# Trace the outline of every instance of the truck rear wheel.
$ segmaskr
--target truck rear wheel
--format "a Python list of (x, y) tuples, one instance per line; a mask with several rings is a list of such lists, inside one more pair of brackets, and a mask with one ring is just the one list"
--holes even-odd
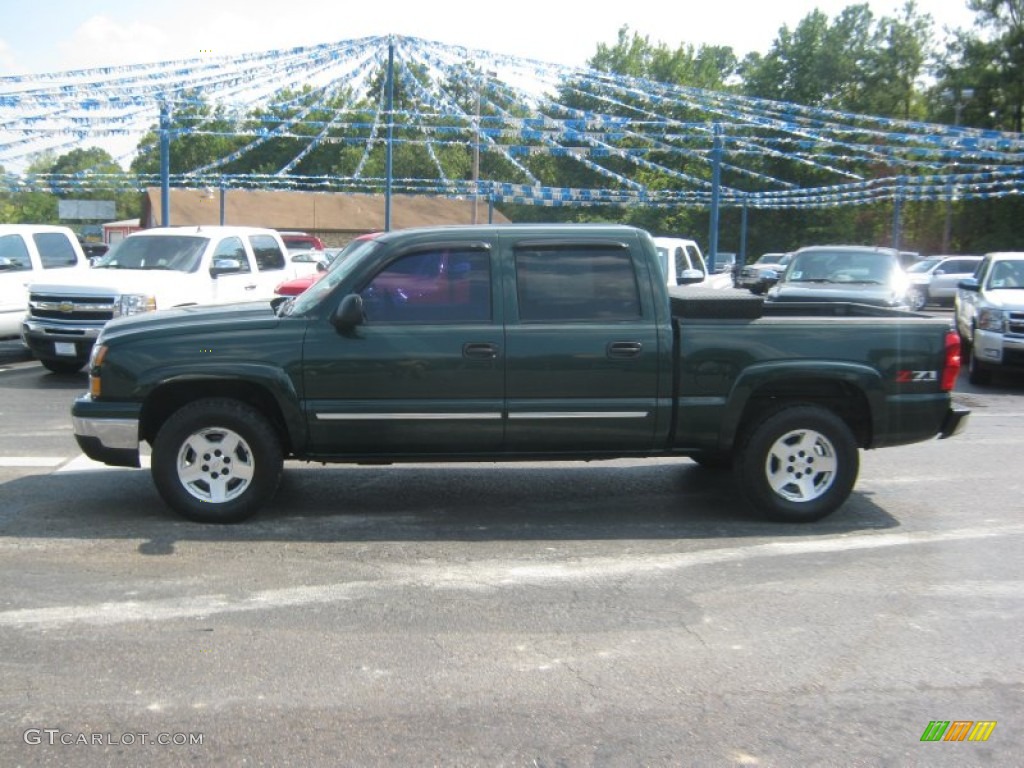
[(738, 450), (735, 471), (741, 491), (754, 508), (769, 519), (781, 522), (812, 522), (827, 516), (844, 503), (851, 493), (859, 471), (859, 455), (856, 442), (850, 429), (837, 415), (822, 407), (810, 405), (794, 405), (775, 411), (751, 428), (745, 435)]
[(265, 417), (252, 407), (233, 399), (211, 398), (193, 402), (176, 411), (162, 426), (153, 444), (151, 472), (160, 495), (174, 509), (188, 519), (210, 523), (236, 523), (248, 518), (273, 495), (279, 483), (283, 466), (283, 454), (279, 439)]

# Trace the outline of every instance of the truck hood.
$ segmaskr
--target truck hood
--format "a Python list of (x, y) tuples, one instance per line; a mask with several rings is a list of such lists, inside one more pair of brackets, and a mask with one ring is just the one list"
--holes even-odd
[(175, 295), (186, 291), (188, 286), (195, 284), (195, 275), (171, 270), (144, 270), (95, 268), (79, 270), (65, 276), (62, 282), (34, 282), (29, 287), (31, 291), (86, 296), (107, 296), (119, 294), (150, 294)]
[(1012, 310), (1024, 310), (1024, 288), (1012, 288), (1008, 289), (990, 289), (985, 292), (985, 301), (995, 309)]
[(768, 294), (768, 301), (787, 302), (849, 302), (889, 307), (903, 306), (906, 300), (889, 286), (875, 285), (832, 283), (820, 283), (800, 284), (777, 284)]
[(111, 320), (105, 325), (100, 339), (109, 340), (134, 335), (185, 336), (199, 333), (208, 334), (223, 330), (274, 328), (280, 321), (273, 309), (269, 300), (230, 304), (189, 306), (145, 313)]

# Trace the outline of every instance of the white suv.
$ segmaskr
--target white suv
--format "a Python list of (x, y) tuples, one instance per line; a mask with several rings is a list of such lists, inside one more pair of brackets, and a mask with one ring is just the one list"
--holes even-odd
[(92, 269), (70, 276), (60, 282), (34, 283), (30, 289), (29, 310), (22, 327), (22, 337), (31, 351), (49, 370), (60, 373), (75, 373), (87, 362), (95, 340), (105, 323), (114, 318), (160, 309), (200, 304), (217, 304), (274, 298), (274, 287), (285, 279), (296, 276), (295, 268), (288, 264), (285, 247), (277, 231), (263, 228), (203, 226), (148, 229), (131, 234), (98, 260)]
[(999, 368), (1012, 368), (1024, 371), (1024, 252), (999, 252), (986, 255), (981, 261), (973, 277), (960, 281), (955, 302), (956, 322), (964, 353), (968, 358), (969, 381), (981, 385), (990, 383), (994, 371)]
[(74, 233), (68, 227), (25, 224), (0, 224), (0, 339), (18, 338), (29, 300), (29, 285), (35, 281), (65, 279), (71, 274), (87, 270), (88, 262)]

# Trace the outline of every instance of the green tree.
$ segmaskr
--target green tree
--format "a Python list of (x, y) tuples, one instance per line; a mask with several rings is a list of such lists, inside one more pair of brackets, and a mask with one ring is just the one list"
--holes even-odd
[(738, 61), (732, 49), (726, 46), (682, 45), (673, 50), (663, 43), (652, 44), (647, 36), (639, 36), (635, 32), (631, 34), (628, 25), (619, 29), (616, 43), (611, 46), (598, 44), (596, 53), (587, 63), (593, 69), (666, 83), (713, 90), (727, 90), (730, 79), (737, 73)]
[[(185, 93), (171, 107), (168, 129), (171, 140), (170, 147), (170, 175), (183, 174), (214, 163), (228, 156), (244, 144), (244, 137), (240, 137), (236, 121), (222, 105), (212, 106), (204, 102), (200, 93)], [(160, 125), (155, 125), (139, 142), (137, 155), (131, 165), (131, 172), (150, 177), (143, 182), (152, 184), (161, 172), (160, 161)]]

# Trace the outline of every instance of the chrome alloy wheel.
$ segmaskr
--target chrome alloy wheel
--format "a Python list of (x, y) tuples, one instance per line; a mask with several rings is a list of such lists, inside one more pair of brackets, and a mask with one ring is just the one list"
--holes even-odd
[(788, 431), (772, 444), (765, 462), (765, 476), (771, 489), (781, 497), (794, 502), (806, 502), (815, 500), (826, 494), (833, 484), (838, 468), (836, 449), (828, 438), (819, 432), (809, 429)]
[(177, 477), (183, 488), (192, 496), (201, 501), (219, 503), (229, 501), (243, 494), (253, 480), (255, 469), (253, 453), (250, 447), (238, 433), (226, 428), (211, 427), (198, 430), (182, 442), (177, 455), (176, 466)]

